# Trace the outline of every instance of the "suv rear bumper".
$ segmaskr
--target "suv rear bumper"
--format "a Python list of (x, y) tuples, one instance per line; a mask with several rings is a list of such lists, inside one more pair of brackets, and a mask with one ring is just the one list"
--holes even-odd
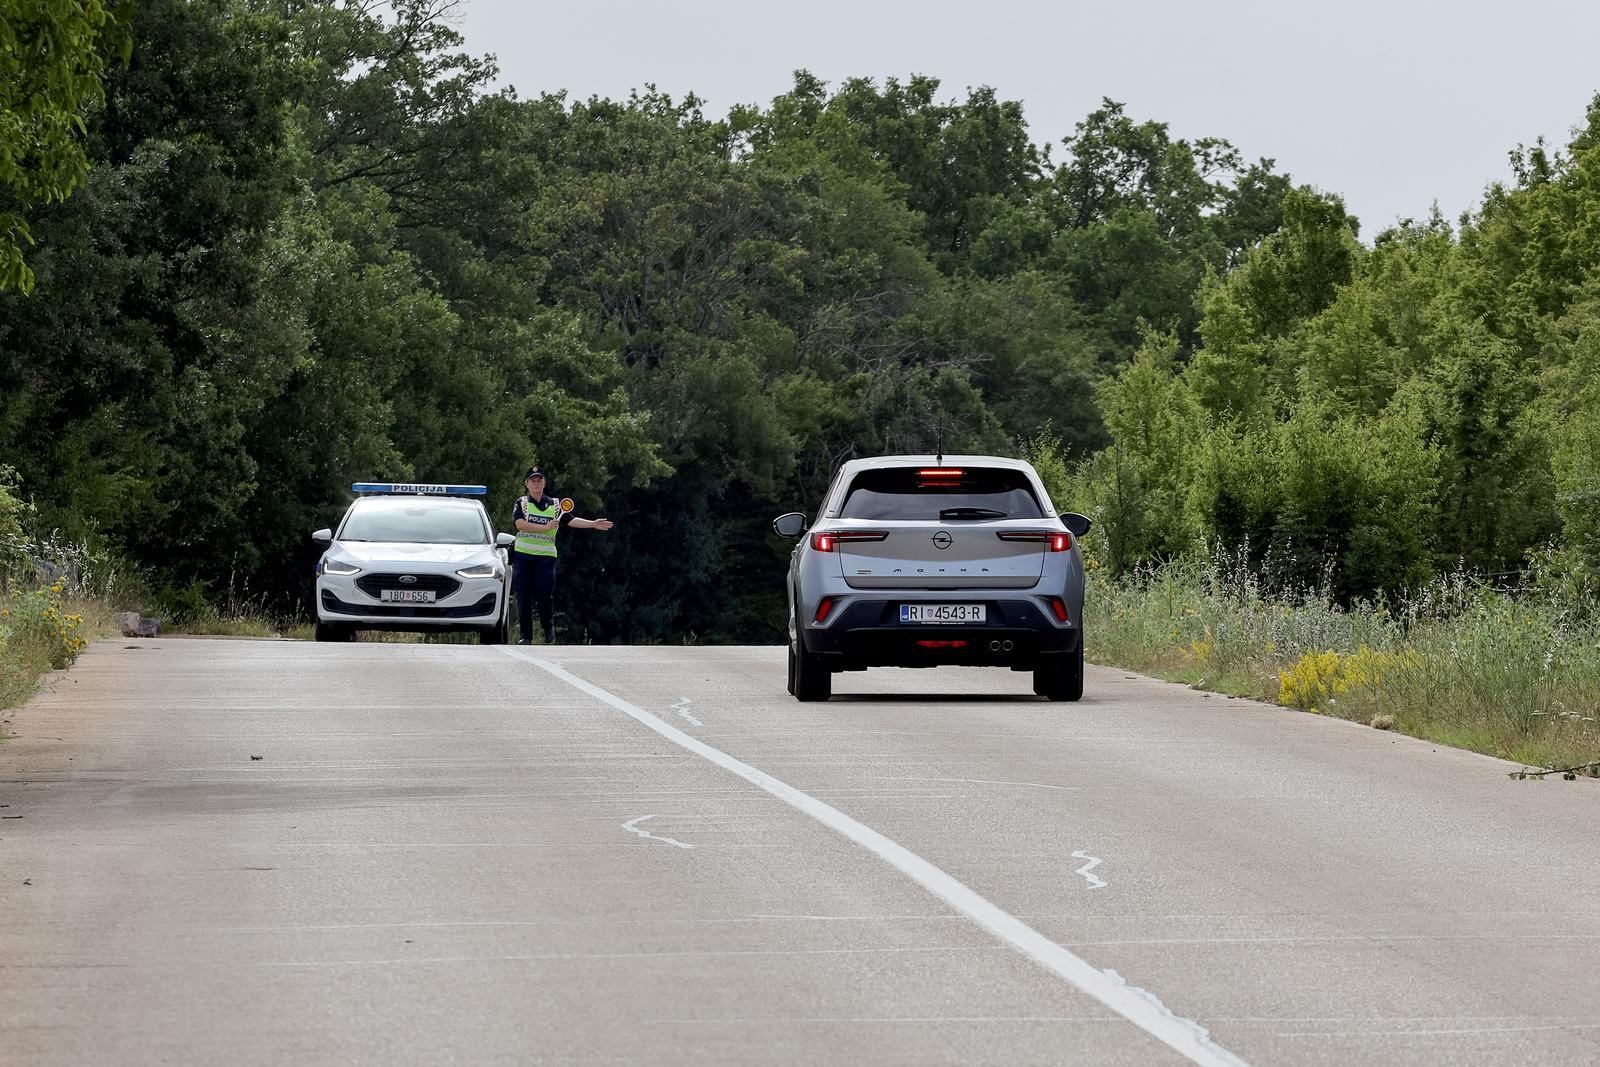
[[(986, 621), (981, 624), (910, 624), (899, 622), (900, 599), (855, 600), (840, 607), (838, 616), (824, 627), (807, 626), (800, 628), (807, 650), (823, 656), (833, 670), (852, 670), (878, 666), (929, 667), (945, 665), (1009, 666), (1017, 670), (1034, 670), (1043, 657), (1076, 652), (1082, 633), (1075, 625), (1060, 625), (1044, 614), (1046, 608), (1032, 599), (972, 599), (986, 605)], [(918, 642), (936, 643), (931, 648)]]

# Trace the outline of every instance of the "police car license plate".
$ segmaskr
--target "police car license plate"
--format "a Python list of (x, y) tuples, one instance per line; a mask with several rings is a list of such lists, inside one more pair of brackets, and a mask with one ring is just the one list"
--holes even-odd
[(385, 589), (380, 592), (380, 601), (387, 603), (434, 603), (436, 598), (435, 591), (427, 590)]
[(919, 604), (902, 604), (900, 608), (900, 622), (905, 623), (982, 623), (986, 621), (984, 604), (935, 603), (921, 603)]

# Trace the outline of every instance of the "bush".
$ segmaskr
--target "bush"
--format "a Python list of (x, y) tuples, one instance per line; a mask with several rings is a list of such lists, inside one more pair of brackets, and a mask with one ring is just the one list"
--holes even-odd
[(0, 644), (30, 646), (43, 652), (52, 669), (63, 669), (69, 666), (87, 645), (83, 614), (68, 611), (62, 599), (63, 582), (56, 583), (8, 597), (0, 609)]
[(1193, 497), (1208, 537), (1230, 544), (1248, 544), (1274, 565), (1262, 568), (1278, 588), (1297, 589), (1327, 584), (1342, 603), (1418, 585), (1429, 577), (1432, 549), (1427, 534), (1435, 525), (1438, 457), (1418, 421), (1403, 403), (1377, 421), (1335, 417), (1327, 406), (1304, 401), (1287, 420), (1239, 432), (1215, 426), (1204, 438)]

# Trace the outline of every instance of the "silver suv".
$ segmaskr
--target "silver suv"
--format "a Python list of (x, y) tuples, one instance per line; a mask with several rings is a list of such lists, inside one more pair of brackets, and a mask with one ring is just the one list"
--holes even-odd
[(777, 534), (798, 539), (789, 571), (789, 691), (803, 702), (829, 699), (834, 672), (880, 666), (994, 665), (1034, 673), (1033, 691), (1052, 700), (1078, 700), (1083, 688), (1082, 610), (1084, 579), (1078, 539), (1090, 529), (1090, 519), (1074, 513), (1057, 514), (1034, 468), (1024, 461), (984, 456), (892, 456), (847, 462), (838, 471), (814, 522), (799, 512), (781, 516), (772, 523)]

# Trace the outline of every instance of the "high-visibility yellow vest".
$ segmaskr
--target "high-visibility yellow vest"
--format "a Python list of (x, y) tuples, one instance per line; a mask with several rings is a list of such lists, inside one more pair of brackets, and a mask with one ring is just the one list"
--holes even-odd
[(559, 502), (552, 502), (548, 508), (542, 507), (530, 498), (523, 497), (524, 519), (536, 523), (541, 519), (547, 519), (549, 524), (537, 532), (518, 532), (514, 548), (517, 552), (530, 555), (552, 557), (557, 556), (556, 539), (561, 511)]

